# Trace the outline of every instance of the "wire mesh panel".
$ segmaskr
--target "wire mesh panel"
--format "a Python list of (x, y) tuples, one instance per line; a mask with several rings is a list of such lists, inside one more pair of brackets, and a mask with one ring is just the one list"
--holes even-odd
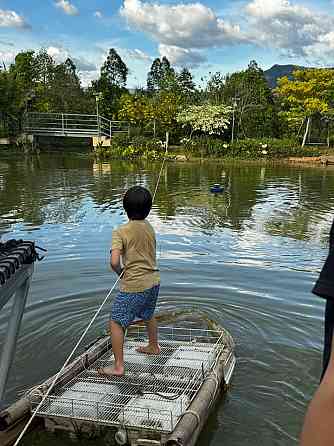
[(159, 327), (159, 341), (161, 349), (160, 355), (146, 355), (138, 352), (137, 348), (147, 342), (144, 326), (129, 329), (124, 347), (125, 371), (124, 376), (101, 376), (97, 371), (102, 367), (109, 367), (113, 365), (113, 356), (111, 348), (91, 365), (64, 385), (56, 387), (54, 391), (45, 401), (38, 412), (40, 416), (48, 417), (52, 416), (63, 417), (79, 420), (88, 420), (98, 424), (139, 428), (168, 433), (173, 430), (179, 419), (189, 406), (207, 375), (213, 367), (219, 355), (226, 346), (224, 340), (224, 333), (220, 331), (188, 328)]

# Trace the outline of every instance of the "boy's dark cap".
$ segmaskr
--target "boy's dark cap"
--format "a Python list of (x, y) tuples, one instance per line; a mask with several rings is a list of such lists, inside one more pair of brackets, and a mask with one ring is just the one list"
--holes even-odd
[(148, 215), (152, 207), (152, 196), (150, 192), (145, 188), (141, 186), (134, 186), (129, 189), (125, 194), (123, 200), (123, 206), (127, 214), (129, 219), (134, 220), (144, 220)]

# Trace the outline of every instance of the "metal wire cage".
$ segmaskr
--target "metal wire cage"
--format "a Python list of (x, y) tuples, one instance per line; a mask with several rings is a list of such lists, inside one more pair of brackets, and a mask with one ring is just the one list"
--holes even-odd
[(59, 417), (92, 422), (99, 425), (120, 426), (128, 428), (142, 429), (164, 433), (172, 432), (181, 416), (185, 412), (209, 373), (216, 363), (224, 349), (231, 349), (229, 334), (222, 330), (213, 330), (190, 328), (159, 327), (159, 341), (161, 349), (160, 355), (145, 355), (137, 351), (138, 347), (147, 341), (145, 327), (138, 326), (128, 331), (124, 347), (125, 375), (120, 377), (113, 376), (105, 377), (98, 374), (98, 368), (111, 366), (113, 362), (111, 342), (106, 352), (92, 364), (63, 385), (56, 385), (54, 391), (45, 400), (38, 412), (39, 417)]

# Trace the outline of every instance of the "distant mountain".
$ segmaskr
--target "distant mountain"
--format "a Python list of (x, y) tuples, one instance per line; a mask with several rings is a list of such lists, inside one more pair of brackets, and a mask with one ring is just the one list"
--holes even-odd
[(270, 87), (270, 88), (274, 88), (277, 86), (277, 82), (278, 78), (285, 76), (287, 76), (290, 80), (292, 77), (292, 72), (297, 69), (304, 69), (305, 67), (294, 65), (281, 65), (275, 64), (269, 69), (265, 71), (264, 72), (265, 77)]

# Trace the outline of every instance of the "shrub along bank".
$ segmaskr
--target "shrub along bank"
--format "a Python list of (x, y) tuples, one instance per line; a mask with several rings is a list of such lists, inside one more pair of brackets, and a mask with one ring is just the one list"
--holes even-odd
[[(323, 152), (317, 147), (307, 147), (301, 148), (300, 144), (297, 140), (289, 138), (280, 139), (270, 138), (253, 139), (253, 138), (238, 140), (233, 143), (229, 143), (218, 138), (204, 136), (191, 139), (185, 138), (181, 140), (179, 146), (173, 146), (168, 153), (168, 158), (172, 159), (176, 158), (176, 154), (184, 154), (188, 159), (193, 158), (228, 158), (252, 160), (263, 159), (275, 159), (292, 157), (313, 156), (320, 156)], [(144, 159), (157, 160), (162, 159), (165, 154), (165, 148), (164, 144), (161, 140), (142, 136), (132, 137), (120, 134), (113, 137), (112, 143), (111, 147), (98, 147), (95, 152), (96, 157), (102, 160), (114, 158), (123, 159), (135, 159), (140, 158)]]
[(95, 154), (97, 158), (102, 160), (109, 159), (127, 159), (131, 160), (139, 158), (143, 159), (156, 160), (162, 159), (165, 154), (165, 147), (163, 142), (156, 138), (150, 138), (143, 136), (130, 137), (123, 134), (113, 136), (111, 147), (96, 147)]

